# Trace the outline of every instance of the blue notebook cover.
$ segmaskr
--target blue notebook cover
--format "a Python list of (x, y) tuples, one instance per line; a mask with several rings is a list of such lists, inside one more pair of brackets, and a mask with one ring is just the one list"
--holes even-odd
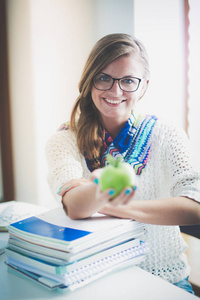
[(66, 214), (62, 208), (56, 208), (36, 216), (30, 217), (12, 224), (8, 226), (9, 234), (26, 241), (39, 245), (51, 248), (75, 253), (105, 242), (112, 240), (115, 241), (116, 237), (122, 236), (127, 233), (131, 232), (131, 238), (136, 235), (144, 233), (144, 225), (140, 223), (126, 219), (121, 219), (99, 214), (95, 214), (91, 217), (83, 220), (71, 220)]
[(70, 242), (85, 236), (91, 233), (93, 233), (92, 232), (65, 227), (49, 223), (36, 217), (31, 217), (12, 224), (11, 227), (21, 230), (24, 232), (29, 233), (36, 235), (41, 236), (48, 238), (53, 238), (59, 240), (67, 241)]

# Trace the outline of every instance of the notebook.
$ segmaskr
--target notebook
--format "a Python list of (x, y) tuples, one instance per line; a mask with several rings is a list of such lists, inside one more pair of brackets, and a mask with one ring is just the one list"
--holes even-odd
[(6, 254), (8, 255), (6, 263), (7, 263), (8, 267), (14, 268), (16, 273), (21, 275), (22, 274), (31, 278), (45, 284), (48, 288), (67, 288), (74, 289), (81, 286), (79, 284), (85, 284), (102, 276), (107, 273), (112, 271), (115, 269), (141, 263), (145, 259), (145, 255), (148, 251), (148, 248), (145, 242), (141, 242), (135, 247), (132, 242), (128, 242), (123, 245), (124, 250), (121, 250), (121, 244), (117, 247), (104, 252), (104, 251), (98, 255), (90, 258), (90, 263), (86, 263), (86, 265), (78, 266), (71, 271), (63, 270), (59, 269), (59, 270), (52, 267), (51, 271), (47, 268), (40, 268), (38, 264), (29, 264), (28, 259), (26, 262), (22, 262), (18, 256), (13, 252), (7, 249), (6, 250)]
[(85, 272), (84, 274), (84, 278), (82, 278), (77, 274), (70, 277), (70, 281), (65, 283), (63, 283), (55, 279), (48, 277), (46, 277), (46, 274), (42, 275), (27, 270), (22, 268), (7, 264), (8, 268), (8, 272), (9, 272), (22, 278), (28, 279), (35, 282), (40, 285), (51, 290), (56, 290), (60, 291), (65, 290), (73, 291), (86, 285), (91, 282), (96, 280), (109, 273), (123, 269), (135, 264), (136, 266), (144, 260), (144, 256), (139, 256), (128, 260), (120, 262), (119, 263), (114, 265), (109, 268), (99, 270), (99, 272), (97, 268), (95, 272), (91, 274), (91, 272)]
[(34, 255), (34, 253), (26, 252), (16, 252), (15, 250), (8, 247), (6, 248), (5, 252), (7, 256), (7, 262), (16, 266), (27, 269), (28, 265), (34, 273), (34, 269), (38, 274), (41, 271), (47, 272), (51, 274), (58, 275), (65, 275), (65, 279), (67, 274), (74, 273), (80, 274), (81, 272), (90, 271), (94, 268), (98, 268), (99, 266), (104, 264), (104, 269), (111, 264), (115, 264), (119, 260), (126, 260), (138, 256), (143, 255), (147, 252), (148, 248), (144, 242), (140, 242), (139, 239), (133, 239), (131, 240), (116, 246), (94, 254), (90, 256), (80, 260), (75, 263), (67, 263), (66, 261), (60, 260), (50, 257), (43, 255)]
[[(145, 225), (141, 223), (131, 220), (112, 217), (101, 214), (95, 214), (89, 218), (81, 220), (71, 220), (66, 214), (62, 208), (57, 208), (39, 215), (21, 220), (8, 226), (9, 234), (9, 241), (6, 250), (6, 261), (9, 271), (25, 278), (33, 280), (46, 287), (53, 289), (63, 289), (67, 288), (72, 290), (88, 283), (116, 269), (125, 267), (130, 264), (137, 264), (145, 259), (148, 247), (144, 240), (145, 232)], [(59, 257), (58, 253), (62, 253), (62, 257)]]
[(20, 267), (23, 266), (19, 263), (22, 263), (31, 266), (35, 269), (35, 268), (43, 270), (53, 274), (58, 274), (62, 275), (70, 272), (75, 271), (81, 268), (84, 268), (89, 265), (96, 264), (100, 261), (107, 261), (113, 257), (118, 257), (121, 255), (125, 256), (130, 256), (130, 259), (133, 255), (140, 254), (144, 254), (147, 249), (146, 245), (142, 244), (139, 239), (132, 239), (132, 240), (122, 243), (114, 247), (112, 247), (96, 253), (90, 256), (84, 258), (80, 260), (75, 263), (70, 263), (65, 260), (58, 259), (52, 256), (41, 254), (31, 251), (24, 250), (23, 248), (8, 246), (5, 251), (8, 258), (8, 262), (14, 260), (16, 265)]
[(9, 225), (8, 228), (10, 236), (16, 238), (38, 245), (74, 254), (79, 252), (104, 243), (115, 244), (117, 239), (126, 237), (126, 240), (136, 235), (145, 233), (145, 226), (141, 223), (127, 219), (122, 219), (111, 217), (96, 213), (92, 217), (82, 220), (72, 220), (67, 216), (62, 208), (57, 208), (36, 216), (27, 218), (18, 222)]

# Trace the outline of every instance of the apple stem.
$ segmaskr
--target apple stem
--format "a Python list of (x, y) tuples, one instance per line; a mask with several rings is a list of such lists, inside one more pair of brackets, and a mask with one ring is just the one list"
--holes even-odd
[(112, 155), (108, 154), (107, 153), (107, 157), (106, 155), (108, 163), (112, 165), (112, 166), (117, 168), (121, 162), (122, 161), (122, 157), (118, 157), (116, 160)]

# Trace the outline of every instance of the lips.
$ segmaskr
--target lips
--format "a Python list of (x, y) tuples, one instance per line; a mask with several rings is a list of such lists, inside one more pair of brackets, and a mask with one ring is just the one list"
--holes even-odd
[(119, 104), (124, 101), (126, 100), (122, 99), (113, 99), (103, 98), (107, 103), (114, 104)]

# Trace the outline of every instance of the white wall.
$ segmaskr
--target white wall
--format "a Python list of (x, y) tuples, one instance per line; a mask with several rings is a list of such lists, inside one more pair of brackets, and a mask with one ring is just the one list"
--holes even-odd
[(92, 35), (93, 31), (91, 25), (91, 0), (83, 1), (73, 1), (59, 0), (59, 2), (54, 0), (34, 0), (30, 1), (31, 19), (32, 41), (33, 74), (34, 82), (35, 119), (37, 138), (36, 144), (37, 178), (38, 202), (46, 205), (48, 200), (47, 195), (51, 196), (46, 180), (47, 172), (47, 167), (44, 149), (47, 140), (63, 122), (69, 120), (70, 112), (74, 102), (78, 95), (78, 83), (85, 60), (92, 45)]
[(16, 200), (26, 201), (54, 207), (55, 203), (46, 182), (47, 168), (44, 149), (48, 139), (64, 121), (68, 120), (72, 105), (78, 94), (77, 86), (84, 63), (93, 42), (91, 22), (91, 16), (92, 0), (58, 0), (7, 0), (8, 28), (9, 64), (12, 125), (12, 133), (14, 156), (14, 171)]
[(185, 97), (184, 68), (184, 13), (183, 7), (184, 1), (180, 0), (134, 0), (134, 20), (135, 36), (143, 42), (147, 50), (149, 56), (151, 76), (150, 81), (149, 88), (145, 96), (141, 101), (140, 106), (141, 110), (145, 112), (155, 114), (164, 119), (168, 119), (179, 126), (185, 127), (185, 105), (184, 101)]
[(95, 30), (94, 32), (94, 36), (96, 40), (102, 37), (107, 34), (112, 33), (118, 33), (122, 32), (130, 34), (134, 34), (134, 0), (93, 0), (93, 6), (94, 26)]
[(11, 0), (6, 2), (8, 11), (8, 21), (7, 25), (8, 29), (8, 41), (9, 51), (8, 55), (9, 59), (9, 76), (11, 108), (11, 115), (12, 125), (11, 123), (13, 149), (14, 173), (15, 185), (16, 199), (30, 202), (34, 202), (38, 198), (37, 183), (36, 148), (35, 114), (34, 91), (33, 85), (31, 37), (30, 18), (29, 1), (24, 0), (16, 1)]

